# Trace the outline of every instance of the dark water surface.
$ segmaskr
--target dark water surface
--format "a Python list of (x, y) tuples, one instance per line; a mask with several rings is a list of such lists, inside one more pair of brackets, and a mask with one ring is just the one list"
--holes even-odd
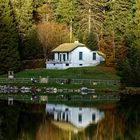
[(136, 99), (126, 99), (113, 103), (101, 103), (94, 105), (89, 105), (91, 106), (86, 105), (86, 107), (82, 106), (69, 106), (62, 104), (44, 104), (46, 105), (27, 104), (18, 102), (14, 102), (14, 105), (8, 106), (6, 101), (0, 101), (0, 140), (140, 140), (140, 104), (139, 99), (135, 100)]

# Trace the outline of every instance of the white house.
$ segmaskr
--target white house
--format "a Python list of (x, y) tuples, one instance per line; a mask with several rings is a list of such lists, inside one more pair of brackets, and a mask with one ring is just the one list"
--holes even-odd
[(46, 63), (46, 68), (49, 69), (66, 69), (71, 67), (75, 67), (90, 66), (95, 66), (99, 64), (100, 64), (101, 61), (104, 61), (104, 57), (97, 51), (92, 51), (89, 49), (83, 44), (76, 42), (74, 43), (65, 43), (60, 45), (52, 51), (54, 53), (54, 57), (53, 60), (47, 60)]
[(86, 128), (88, 125), (93, 123), (94, 124), (103, 119), (104, 117), (104, 112), (101, 111), (95, 108), (79, 107), (70, 107), (65, 105), (55, 104), (57, 105), (53, 104), (46, 104), (46, 113), (52, 114), (53, 116), (53, 120), (57, 122), (63, 122), (71, 124), (77, 128)]

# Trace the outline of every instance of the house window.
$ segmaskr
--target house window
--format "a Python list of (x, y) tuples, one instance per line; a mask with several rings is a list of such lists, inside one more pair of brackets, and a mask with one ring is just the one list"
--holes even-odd
[(59, 52), (58, 54), (58, 61), (59, 59)]
[(67, 53), (67, 60), (69, 60), (69, 53)]
[(60, 62), (61, 60), (61, 53), (60, 55)]
[(79, 110), (82, 110), (81, 106), (80, 108), (79, 106)]
[(83, 60), (83, 52), (79, 52), (79, 60)]
[(69, 66), (68, 62), (67, 64), (66, 62), (66, 66)]
[(95, 114), (92, 114), (92, 121), (95, 121)]
[(82, 114), (79, 114), (78, 116), (78, 120), (81, 124), (82, 120)]
[(96, 60), (96, 53), (93, 53), (93, 60)]
[(67, 55), (63, 54), (63, 60), (66, 61), (66, 56)]

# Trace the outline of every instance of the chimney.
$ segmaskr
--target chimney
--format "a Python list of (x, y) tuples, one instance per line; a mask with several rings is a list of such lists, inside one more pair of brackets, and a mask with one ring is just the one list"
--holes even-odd
[(77, 40), (75, 41), (73, 42), (75, 43), (79, 43), (79, 41)]

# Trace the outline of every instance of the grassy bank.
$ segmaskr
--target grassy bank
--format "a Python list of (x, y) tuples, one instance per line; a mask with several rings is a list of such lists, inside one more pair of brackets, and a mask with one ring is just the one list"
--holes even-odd
[[(80, 79), (100, 79), (105, 80), (103, 79), (112, 80), (118, 80), (119, 78), (116, 74), (116, 72), (114, 68), (102, 66), (103, 65), (98, 65), (100, 66), (90, 67), (85, 67), (75, 68), (71, 68), (64, 70), (53, 70), (41, 69), (25, 70), (15, 74), (15, 77), (19, 78), (17, 77), (32, 78), (30, 77), (38, 78), (39, 76), (43, 77), (47, 77), (47, 76), (51, 78), (63, 78)], [(2, 76), (0, 77), (6, 77), (4, 76), (6, 75)]]
[[(29, 78), (29, 81), (26, 83), (17, 83), (15, 84), (19, 87), (24, 86), (32, 86), (32, 84), (30, 80), (31, 77), (38, 78), (41, 76), (42, 77), (49, 77), (49, 79), (53, 78), (76, 79), (86, 79), (105, 80), (119, 80), (119, 78), (116, 74), (116, 70), (110, 67), (106, 67), (103, 65), (98, 65), (100, 66), (90, 67), (71, 68), (64, 70), (54, 70), (40, 69), (26, 70), (19, 72), (14, 75), (16, 79), (17, 78)], [(86, 82), (82, 82), (82, 84), (79, 83), (75, 84), (71, 83), (69, 84), (65, 84), (57, 83), (56, 81), (50, 82), (50, 79), (48, 84), (42, 84), (37, 82), (35, 85), (37, 88), (50, 87), (54, 87), (60, 89), (65, 89), (63, 88), (70, 89), (79, 89), (84, 86), (90, 88), (94, 88), (99, 94), (99, 92), (103, 92), (107, 93), (117, 91), (119, 87), (116, 85), (112, 83), (111, 84), (103, 83), (95, 85), (92, 84), (94, 83), (87, 80)], [(1, 77), (6, 77), (6, 75), (1, 75)]]

